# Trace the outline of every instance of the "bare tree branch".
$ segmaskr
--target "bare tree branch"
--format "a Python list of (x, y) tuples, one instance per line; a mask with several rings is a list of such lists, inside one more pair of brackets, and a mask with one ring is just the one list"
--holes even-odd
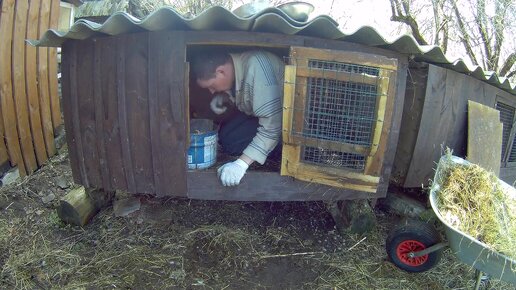
[[(509, 70), (513, 67), (516, 62), (516, 52), (512, 52), (514, 53), (511, 53), (502, 66), (499, 72), (500, 76), (504, 76), (509, 77)], [(514, 72), (515, 71), (511, 72), (514, 73)]]
[(493, 19), (494, 35), (494, 40), (492, 61), (494, 64), (494, 70), (496, 71), (498, 68), (499, 60), (501, 51), (501, 47), (504, 42), (504, 34), (506, 14), (508, 9), (509, 5), (511, 5), (511, 0), (501, 0), (495, 2), (495, 15)]
[(510, 79), (515, 76), (516, 76), (516, 70), (513, 70), (515, 71), (511, 71), (508, 75), (507, 73), (506, 78)]
[[(416, 40), (420, 45), (427, 45), (428, 43), (424, 38), (419, 29), (419, 27), (415, 19), (410, 13), (410, 9), (409, 0), (390, 0), (391, 6), (391, 13), (392, 11), (391, 20), (393, 21), (400, 22), (405, 24), (409, 26), (412, 32), (412, 34)], [(402, 9), (403, 6), (403, 11)]]
[(487, 27), (485, 0), (477, 0), (476, 21), (476, 25), (482, 41), (485, 57), (485, 65), (488, 70), (494, 70), (492, 59), (492, 51), (490, 45), (490, 38), (488, 34)]
[(456, 2), (457, 1), (453, 0), (451, 1), (459, 29), (462, 35), (460, 38), (461, 42), (463, 45), (465, 49), (468, 56), (471, 60), (474, 65), (478, 65), (478, 62), (472, 48), (471, 43), (468, 32), (463, 21), (462, 15), (461, 15)]

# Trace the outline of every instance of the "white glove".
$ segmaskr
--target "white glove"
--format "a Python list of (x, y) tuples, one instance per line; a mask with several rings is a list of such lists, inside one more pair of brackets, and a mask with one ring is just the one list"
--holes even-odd
[(214, 113), (219, 115), (224, 113), (227, 109), (227, 106), (224, 106), (224, 103), (225, 99), (224, 95), (217, 95), (213, 97), (210, 104), (211, 109)]
[(240, 159), (235, 160), (235, 161), (227, 163), (222, 166), (217, 170), (218, 176), (224, 186), (234, 186), (239, 184), (241, 180), (249, 166), (246, 162)]

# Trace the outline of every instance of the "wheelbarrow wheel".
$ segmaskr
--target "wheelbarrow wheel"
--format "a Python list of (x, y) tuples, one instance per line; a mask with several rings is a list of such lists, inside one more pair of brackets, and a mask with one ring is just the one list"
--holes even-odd
[(397, 225), (389, 234), (386, 241), (386, 247), (387, 253), (391, 261), (399, 268), (409, 272), (421, 272), (429, 270), (439, 262), (442, 254), (442, 249), (434, 251), (419, 257), (410, 257), (408, 253), (413, 252), (421, 251), (440, 242), (441, 238), (436, 229), (431, 225), (422, 221), (416, 220), (404, 220), (401, 224)]

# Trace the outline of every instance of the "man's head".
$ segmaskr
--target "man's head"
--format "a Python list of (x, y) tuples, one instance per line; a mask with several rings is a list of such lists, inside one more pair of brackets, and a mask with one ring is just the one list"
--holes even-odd
[(193, 59), (192, 64), (192, 69), (197, 81), (197, 83), (200, 87), (208, 89), (212, 94), (218, 92), (223, 92), (231, 89), (235, 80), (233, 63), (229, 54), (224, 52), (209, 52), (207, 53), (203, 53)]

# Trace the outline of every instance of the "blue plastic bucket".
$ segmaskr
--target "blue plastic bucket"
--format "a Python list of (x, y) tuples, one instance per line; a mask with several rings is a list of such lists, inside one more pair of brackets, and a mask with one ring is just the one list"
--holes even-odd
[(188, 169), (205, 169), (215, 164), (217, 155), (217, 131), (213, 129), (213, 122), (208, 119), (192, 119), (190, 122), (190, 146), (188, 150)]

